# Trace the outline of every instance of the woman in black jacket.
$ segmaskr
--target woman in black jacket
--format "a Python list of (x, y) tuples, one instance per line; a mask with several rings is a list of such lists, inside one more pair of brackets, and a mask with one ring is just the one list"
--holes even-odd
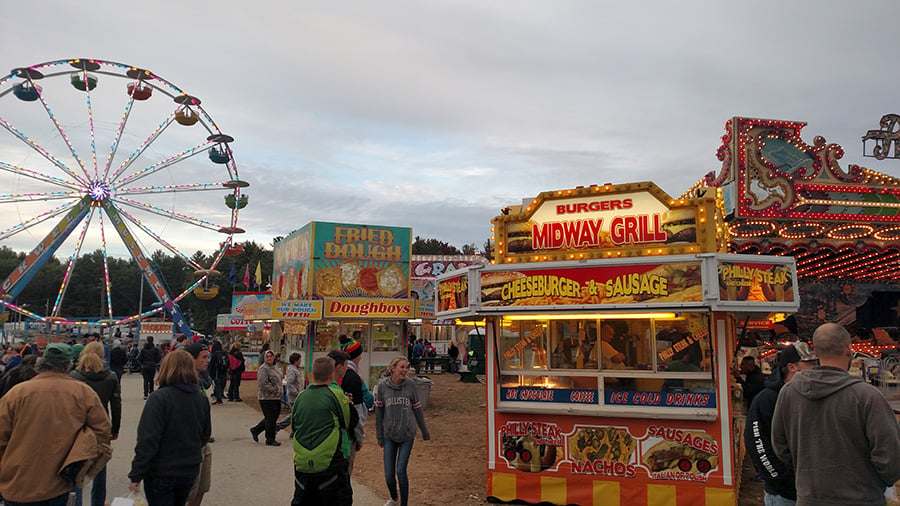
[(229, 353), (230, 357), (229, 374), (230, 380), (228, 392), (227, 396), (229, 401), (238, 402), (242, 402), (239, 389), (241, 381), (241, 377), (245, 369), (244, 357), (241, 351), (241, 342), (234, 342)]
[[(121, 404), (120, 385), (117, 375), (104, 365), (104, 358), (105, 352), (102, 344), (98, 341), (93, 341), (87, 345), (81, 354), (76, 368), (70, 372), (69, 376), (87, 384), (96, 392), (100, 400), (112, 422), (111, 433), (111, 441), (117, 439), (121, 420)], [(106, 497), (106, 469), (105, 467), (93, 478), (91, 490), (91, 506), (104, 506)], [(82, 502), (81, 489), (75, 489), (76, 497), (76, 506), (81, 506)]]
[(129, 488), (135, 493), (139, 493), (141, 480), (145, 485), (145, 495), (150, 506), (169, 505), (184, 506), (201, 464), (201, 448), (209, 439), (211, 432), (210, 403), (201, 392), (193, 358), (187, 351), (177, 350), (168, 353), (162, 362), (158, 378), (159, 388), (149, 396), (143, 410), (138, 427), (134, 458), (128, 475), (131, 482)]

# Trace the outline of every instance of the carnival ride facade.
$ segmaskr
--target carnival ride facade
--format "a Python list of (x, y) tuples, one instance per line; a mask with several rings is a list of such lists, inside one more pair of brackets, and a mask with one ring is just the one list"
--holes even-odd
[[(82, 251), (103, 250), (105, 298), (104, 313), (113, 316), (116, 303), (111, 297), (108, 255), (128, 255), (135, 261), (158, 303), (150, 310), (101, 325), (121, 325), (165, 311), (179, 333), (192, 334), (176, 302), (192, 292), (204, 299), (216, 290), (208, 282), (221, 258), (239, 248), (232, 238), (243, 231), (238, 225), (239, 210), (247, 205), (246, 181), (240, 180), (230, 144), (235, 140), (221, 131), (198, 99), (153, 72), (134, 66), (94, 59), (70, 59), (16, 68), (0, 80), (0, 163), (0, 244), (16, 250), (34, 248), (0, 285), (0, 305), (41, 322), (68, 322), (62, 309), (74, 267)], [(46, 315), (40, 315), (13, 302), (52, 255), (66, 250), (67, 264), (56, 296)], [(170, 293), (149, 258), (158, 249), (182, 258), (198, 275), (196, 282), (183, 291)], [(214, 253), (203, 263), (182, 252), (214, 249)], [(118, 235), (121, 245), (112, 242), (113, 235)]]
[[(684, 196), (699, 196), (717, 190), (724, 203), (730, 234), (729, 251), (736, 253), (790, 256), (796, 259), (802, 304), (797, 319), (800, 334), (811, 333), (818, 321), (836, 321), (851, 328), (856, 325), (857, 311), (872, 294), (884, 291), (897, 291), (900, 278), (900, 179), (853, 164), (841, 168), (839, 161), (844, 155), (844, 148), (817, 135), (810, 145), (802, 139), (803, 122), (734, 117), (726, 122), (724, 135), (716, 156), (723, 164), (718, 174), (712, 172), (686, 192)], [(862, 142), (875, 140), (872, 156), (880, 160), (890, 153), (890, 144), (896, 142), (891, 135), (896, 126), (889, 115), (881, 120), (885, 130), (868, 131)], [(858, 325), (872, 325), (869, 318)]]

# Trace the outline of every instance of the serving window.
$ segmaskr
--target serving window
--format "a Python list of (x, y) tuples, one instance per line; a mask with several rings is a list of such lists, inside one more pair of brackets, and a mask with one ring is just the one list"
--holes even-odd
[(501, 371), (499, 402), (528, 402), (622, 406), (716, 408), (715, 387), (712, 375), (709, 317), (707, 313), (685, 312), (648, 315), (633, 315), (605, 318), (600, 315), (583, 318), (519, 320), (502, 319), (494, 322), (498, 359)]

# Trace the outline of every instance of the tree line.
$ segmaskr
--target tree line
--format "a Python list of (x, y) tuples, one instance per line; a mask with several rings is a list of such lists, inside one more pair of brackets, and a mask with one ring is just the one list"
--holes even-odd
[[(107, 258), (112, 304), (112, 315), (108, 313), (102, 250), (98, 250), (80, 256), (77, 260), (61, 304), (59, 314), (64, 317), (76, 319), (89, 318), (123, 318), (149, 310), (156, 299), (153, 292), (144, 280), (139, 268), (132, 259)], [(202, 300), (190, 294), (178, 301), (182, 312), (194, 331), (210, 335), (215, 332), (217, 314), (231, 313), (232, 293), (257, 289), (254, 284), (256, 266), (260, 265), (263, 281), (260, 291), (267, 291), (273, 269), (273, 250), (253, 241), (242, 242), (243, 250), (235, 256), (225, 256), (216, 267), (218, 273), (210, 276), (208, 286), (218, 287), (218, 295), (208, 300)], [(67, 264), (52, 256), (12, 303), (42, 316), (49, 316), (56, 302)], [(169, 294), (173, 296), (181, 293), (199, 279), (200, 275), (180, 257), (157, 250), (148, 259)], [(486, 241), (484, 250), (478, 252), (474, 244), (464, 245), (461, 250), (436, 239), (426, 239), (416, 236), (412, 246), (412, 254), (429, 255), (488, 254), (490, 242)], [(0, 245), (0, 280), (6, 279), (28, 254)], [(213, 257), (197, 250), (191, 258), (201, 265), (209, 265)], [(250, 286), (244, 286), (244, 273), (249, 268)], [(233, 267), (236, 274), (233, 285), (229, 279)], [(275, 237), (272, 244), (277, 243), (283, 237)]]

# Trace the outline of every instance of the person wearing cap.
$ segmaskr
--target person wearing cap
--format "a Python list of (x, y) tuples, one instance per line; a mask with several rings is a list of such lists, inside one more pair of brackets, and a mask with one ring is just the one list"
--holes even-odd
[(98, 396), (90, 386), (67, 375), (75, 354), (70, 345), (62, 343), (51, 343), (37, 362), (38, 376), (17, 385), (0, 399), (0, 493), (9, 504), (34, 503), (65, 506), (74, 483), (60, 476), (60, 470), (83, 427), (90, 430), (98, 444), (109, 445), (111, 424)]
[(884, 491), (900, 478), (900, 429), (891, 406), (879, 390), (862, 379), (847, 373), (852, 358), (851, 337), (845, 328), (833, 323), (825, 323), (817, 328), (813, 335), (813, 344), (821, 365), (797, 375), (779, 393), (772, 421), (772, 443), (776, 456), (782, 461), (791, 463), (796, 474), (797, 505), (856, 505), (885, 504)]
[[(209, 443), (214, 442), (214, 437), (210, 436), (201, 448), (201, 459), (200, 470), (188, 495), (188, 499), (185, 504), (191, 506), (199, 506), (202, 502), (205, 493), (209, 491), (211, 487), (211, 474), (212, 458), (211, 449)], [(200, 386), (200, 394), (205, 402), (208, 397), (202, 376), (207, 370), (210, 360), (210, 353), (208, 348), (198, 341), (185, 346), (184, 350), (192, 356), (195, 370), (197, 372)]]
[[(363, 349), (359, 341), (344, 335), (339, 335), (340, 349), (349, 355), (350, 359), (347, 363), (347, 369), (340, 381), (340, 386), (348, 396), (359, 418), (359, 422), (354, 429), (354, 442), (351, 446), (351, 454), (348, 460), (348, 472), (352, 474), (356, 454), (361, 448), (365, 438), (365, 432), (364, 428), (368, 413), (364, 395), (365, 384), (358, 372)], [(354, 331), (355, 337), (361, 337), (361, 333)]]
[(765, 483), (765, 506), (789, 506), (796, 504), (796, 492), (792, 464), (781, 461), (774, 453), (771, 440), (771, 424), (779, 392), (785, 384), (789, 383), (798, 372), (811, 369), (818, 364), (818, 359), (806, 342), (795, 342), (777, 354), (774, 371), (766, 381), (764, 389), (755, 396), (749, 407), (744, 434), (744, 439), (747, 452), (755, 467)]
[(127, 354), (119, 339), (115, 339), (113, 342), (113, 347), (109, 352), (109, 367), (116, 375), (118, 380), (121, 381), (121, 378), (124, 373), (128, 360)]

